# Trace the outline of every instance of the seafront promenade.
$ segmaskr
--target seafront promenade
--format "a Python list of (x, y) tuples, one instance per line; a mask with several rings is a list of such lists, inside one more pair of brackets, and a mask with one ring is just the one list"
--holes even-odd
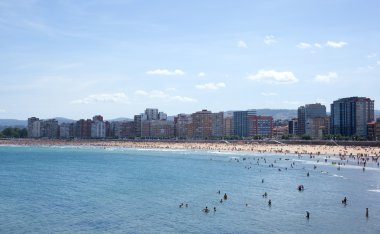
[(57, 146), (84, 146), (107, 147), (139, 148), (152, 149), (175, 149), (198, 150), (229, 151), (235, 151), (259, 153), (299, 154), (306, 155), (316, 155), (341, 156), (380, 157), (380, 146), (340, 145), (334, 142), (328, 142), (324, 145), (306, 144), (304, 142), (288, 144), (280, 142), (272, 141), (263, 142), (251, 141), (174, 141), (144, 141), (122, 140), (66, 140), (32, 139), (0, 139), (0, 145), (34, 145)]

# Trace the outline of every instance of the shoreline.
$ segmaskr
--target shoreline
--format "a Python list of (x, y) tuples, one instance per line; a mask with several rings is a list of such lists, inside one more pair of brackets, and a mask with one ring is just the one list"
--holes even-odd
[(380, 157), (380, 147), (364, 146), (352, 146), (330, 145), (317, 145), (311, 144), (307, 145), (303, 144), (279, 144), (264, 142), (229, 142), (225, 141), (215, 142), (202, 142), (162, 141), (136, 141), (114, 140), (78, 140), (24, 139), (0, 139), (0, 145), (13, 145), (36, 146), (86, 146), (109, 147), (134, 148), (147, 149), (202, 150), (211, 150), (229, 152), (240, 152), (263, 153), (273, 153), (290, 154), (303, 155), (348, 157), (357, 156), (361, 158), (365, 157), (367, 158), (371, 157), (375, 158)]

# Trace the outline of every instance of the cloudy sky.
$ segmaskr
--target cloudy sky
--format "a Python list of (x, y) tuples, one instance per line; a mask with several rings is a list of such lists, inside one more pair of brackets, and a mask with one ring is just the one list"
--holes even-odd
[(231, 1), (213, 0), (194, 0), (190, 1), (168, 0), (16, 0), (0, 0), (0, 118), (13, 118), (24, 119), (31, 116), (46, 118), (60, 116), (77, 119), (91, 117), (96, 114), (101, 114), (107, 119), (119, 117), (130, 117), (141, 112), (147, 107), (157, 108), (171, 115), (179, 113), (191, 113), (205, 108), (215, 111), (260, 108), (294, 108), (307, 103), (320, 102), (328, 106), (335, 99), (351, 96), (366, 96), (374, 99), (376, 109), (380, 109), (380, 2), (376, 0), (359, 1), (355, 0), (235, 0)]

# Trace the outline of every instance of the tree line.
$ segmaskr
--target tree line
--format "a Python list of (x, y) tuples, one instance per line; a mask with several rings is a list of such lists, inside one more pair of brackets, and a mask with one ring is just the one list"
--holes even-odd
[(28, 134), (27, 133), (27, 129), (25, 128), (4, 128), (0, 133), (0, 138), (27, 138)]

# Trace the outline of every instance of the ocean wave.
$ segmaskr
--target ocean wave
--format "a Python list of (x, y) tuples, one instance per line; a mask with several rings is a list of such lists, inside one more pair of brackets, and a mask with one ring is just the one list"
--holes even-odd
[(380, 193), (380, 189), (371, 189), (367, 191), (374, 192)]
[(341, 175), (334, 174), (331, 176), (341, 178), (345, 179), (345, 177)]

